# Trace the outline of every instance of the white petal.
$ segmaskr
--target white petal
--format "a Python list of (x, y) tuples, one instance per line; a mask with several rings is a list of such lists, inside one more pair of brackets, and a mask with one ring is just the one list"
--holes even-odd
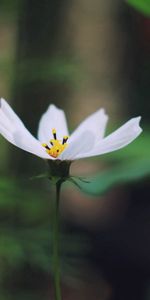
[(92, 132), (87, 130), (87, 131), (79, 133), (77, 137), (72, 139), (70, 137), (69, 143), (67, 147), (61, 154), (59, 157), (59, 159), (64, 160), (75, 160), (78, 155), (83, 156), (84, 158), (84, 153), (91, 151), (94, 146), (95, 141), (95, 137)]
[(71, 137), (71, 139), (75, 138), (76, 139), (79, 135), (87, 130), (90, 130), (95, 136), (95, 142), (98, 140), (102, 139), (104, 135), (106, 126), (107, 125), (108, 117), (105, 113), (105, 111), (104, 109), (100, 109), (85, 119), (76, 129), (72, 134)]
[(10, 123), (11, 121), (11, 124), (16, 124), (14, 125), (19, 124), (17, 125), (22, 124), (22, 121), (20, 119), (10, 106), (5, 100), (6, 99), (1, 98), (0, 100), (1, 110), (2, 111), (4, 116), (6, 116)]
[(1, 132), (2, 136), (6, 137), (4, 138), (7, 139), (10, 143), (15, 144), (12, 134), (4, 127), (1, 125), (0, 126), (0, 134)]
[[(141, 119), (141, 117), (137, 117), (130, 120), (122, 126), (117, 130), (112, 133), (95, 145), (94, 149), (84, 154), (84, 157), (89, 157), (98, 155), (114, 151), (122, 148), (126, 146), (139, 136), (139, 135), (142, 131), (142, 130), (139, 125), (139, 123)], [(79, 155), (75, 158), (83, 158), (83, 156)]]
[(54, 127), (56, 130), (57, 135), (57, 139), (58, 139), (62, 140), (63, 136), (68, 136), (68, 131), (66, 119), (65, 114), (63, 110), (59, 109), (54, 105), (50, 105), (47, 110), (43, 115), (40, 120), (39, 125), (38, 132), (38, 136), (39, 140), (43, 143), (48, 143), (50, 139), (53, 139), (52, 130)]
[(30, 133), (24, 126), (24, 130), (22, 127), (22, 130), (15, 130), (17, 131), (13, 133), (13, 137), (17, 147), (18, 147), (24, 150), (42, 158), (48, 159), (52, 159), (46, 152), (44, 148), (38, 140), (30, 134)]
[(0, 104), (0, 132), (2, 135), (4, 137), (10, 142), (16, 146), (26, 151), (34, 154), (42, 158), (50, 158), (48, 154), (45, 151), (45, 150), (37, 139), (33, 137), (29, 131), (27, 130), (22, 122), (19, 118), (4, 99), (1, 99)]
[(71, 135), (68, 141), (68, 146), (59, 157), (61, 159), (66, 160), (64, 159), (71, 160), (75, 160), (77, 156), (84, 157), (84, 154), (90, 151), (92, 151), (97, 140), (101, 139), (104, 135), (105, 130), (108, 119), (108, 117), (105, 113), (105, 109), (101, 109), (99, 110), (88, 117), (81, 123)]

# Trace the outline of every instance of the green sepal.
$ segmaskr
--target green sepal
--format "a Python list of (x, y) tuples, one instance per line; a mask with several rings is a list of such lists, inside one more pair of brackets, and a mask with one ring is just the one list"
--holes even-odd
[(82, 189), (82, 184), (81, 186), (79, 182), (86, 183), (87, 184), (91, 182), (86, 179), (82, 177), (75, 176), (71, 176), (68, 178), (68, 182), (69, 181), (79, 188), (81, 191)]
[(41, 173), (43, 174), (36, 175), (29, 178), (30, 180), (34, 180), (39, 179), (48, 178), (49, 176), (49, 174), (47, 173)]
[(58, 182), (64, 182), (70, 178), (70, 169), (71, 161), (52, 160), (48, 160), (48, 177), (51, 181), (52, 183), (56, 184)]

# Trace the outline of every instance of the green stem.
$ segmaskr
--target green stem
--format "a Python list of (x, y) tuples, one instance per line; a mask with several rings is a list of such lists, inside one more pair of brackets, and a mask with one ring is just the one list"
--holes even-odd
[(61, 296), (60, 277), (60, 268), (59, 249), (59, 207), (60, 195), (61, 183), (59, 180), (56, 184), (56, 200), (54, 205), (55, 207), (54, 211), (53, 236), (53, 262), (54, 278), (55, 296), (55, 300), (61, 300)]

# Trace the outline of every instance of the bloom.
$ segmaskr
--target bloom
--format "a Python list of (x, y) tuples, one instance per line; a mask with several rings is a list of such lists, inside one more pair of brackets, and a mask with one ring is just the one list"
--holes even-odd
[(70, 161), (83, 158), (95, 156), (117, 150), (124, 147), (130, 143), (140, 134), (142, 130), (139, 125), (141, 117), (132, 118), (117, 130), (105, 137), (104, 136), (108, 118), (104, 109), (100, 109), (85, 119), (69, 137), (66, 119), (64, 111), (51, 104), (41, 118), (39, 123), (38, 132), (38, 139), (35, 138), (26, 128), (20, 119), (5, 100), (1, 97), (0, 104), (0, 132), (4, 138), (6, 138), (9, 142), (22, 149), (44, 159), (53, 160)]

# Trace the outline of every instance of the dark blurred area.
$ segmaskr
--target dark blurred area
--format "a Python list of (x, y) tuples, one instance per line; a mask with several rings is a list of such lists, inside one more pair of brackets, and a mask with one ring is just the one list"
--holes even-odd
[[(72, 174), (86, 176), (112, 169), (122, 163), (145, 161), (149, 165), (149, 110), (150, 32), (149, 6), (148, 1), (137, 1), (137, 7), (126, 1), (70, 0), (42, 0), (0, 0), (0, 95), (9, 102), (31, 132), (36, 136), (39, 119), (51, 102), (65, 110), (70, 129), (74, 128), (88, 115), (101, 107), (105, 108), (110, 117), (109, 129), (119, 126), (132, 117), (141, 115), (143, 132), (138, 141), (123, 150), (89, 160), (74, 162), (71, 170)], [(123, 182), (110, 187), (103, 195), (94, 196), (83, 193), (75, 187), (64, 185), (60, 208), (61, 230), (60, 244), (61, 253), (62, 291), (64, 300), (150, 300), (150, 193), (148, 175), (128, 183)], [(45, 163), (36, 157), (16, 148), (0, 137), (1, 146), (0, 151), (1, 164), (0, 169), (0, 217), (1, 221), (0, 248), (0, 300), (35, 299), (53, 299), (52, 252), (52, 223), (53, 217), (52, 208), (54, 195), (53, 188), (47, 179), (30, 180), (30, 177), (38, 175), (46, 170)]]

